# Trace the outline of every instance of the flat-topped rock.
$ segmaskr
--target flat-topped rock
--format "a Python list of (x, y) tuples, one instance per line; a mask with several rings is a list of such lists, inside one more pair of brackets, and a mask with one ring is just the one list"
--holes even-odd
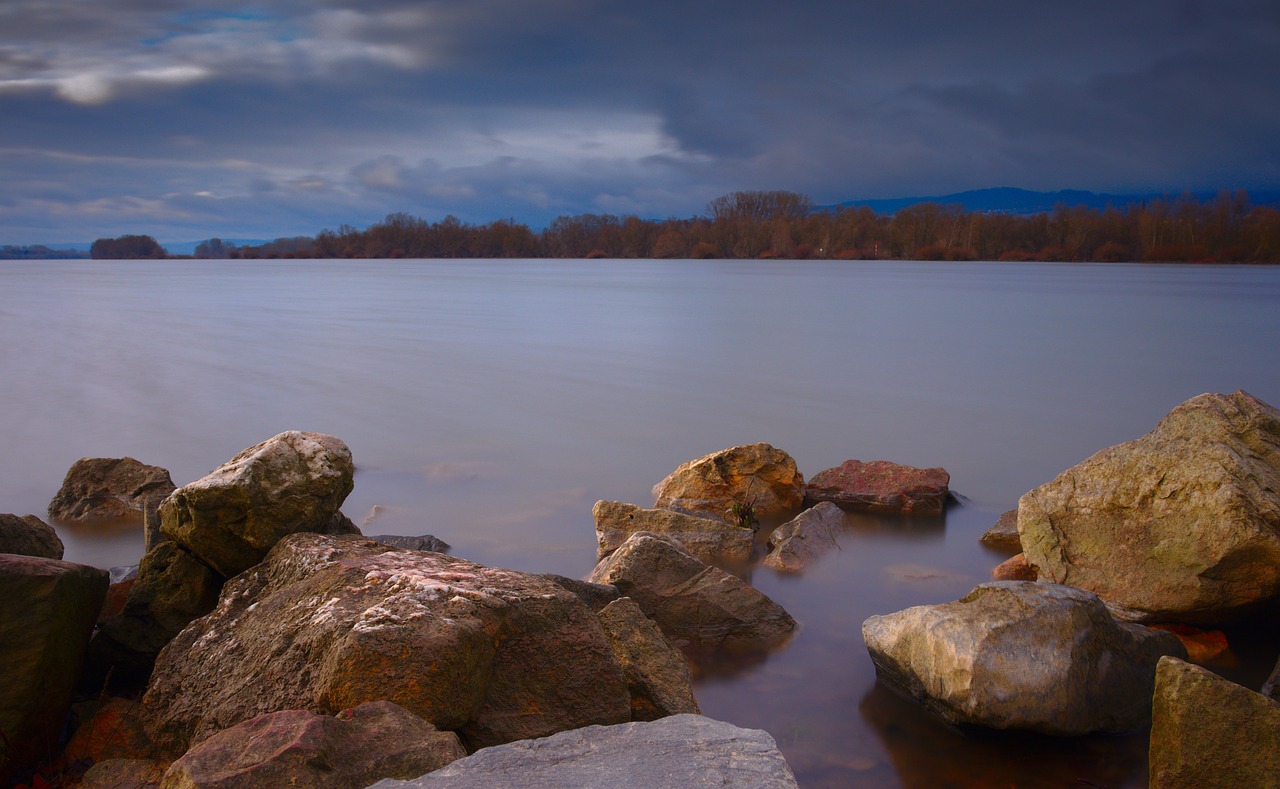
[(634, 533), (642, 531), (664, 534), (674, 539), (688, 552), (704, 562), (711, 563), (722, 561), (745, 563), (750, 559), (756, 533), (751, 529), (730, 524), (722, 519), (703, 515), (694, 515), (663, 509), (645, 509), (638, 506), (615, 501), (599, 500), (593, 507), (598, 546), (597, 559), (602, 559), (614, 552)]
[(928, 515), (942, 514), (948, 493), (949, 475), (943, 468), (917, 468), (885, 461), (870, 461), (848, 460), (839, 466), (819, 472), (806, 484), (804, 495), (807, 504), (829, 501), (847, 510)]

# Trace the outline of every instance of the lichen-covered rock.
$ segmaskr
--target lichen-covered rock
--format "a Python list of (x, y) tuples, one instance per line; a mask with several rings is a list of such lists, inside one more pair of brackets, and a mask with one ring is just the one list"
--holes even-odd
[(84, 651), (109, 584), (107, 572), (91, 567), (40, 557), (0, 554), (0, 668), (0, 733), (0, 786), (8, 786), (17, 771), (28, 768), (55, 753), (84, 655)]
[(1019, 554), (1022, 550), (1017, 526), (1018, 512), (1016, 508), (1003, 513), (994, 525), (983, 534), (980, 539), (981, 544), (994, 548), (1012, 551)]
[(1088, 589), (1106, 600), (1118, 614), (1137, 621), (1212, 623), (1247, 614), (1280, 596), (1280, 411), (1242, 391), (1230, 395), (1202, 394), (1176, 407), (1145, 437), (1103, 450), (1022, 497), (1019, 503), (1019, 533), (1029, 562), (1037, 568), (1041, 579)]
[(630, 701), (622, 671), (594, 613), (574, 595), (546, 579), (513, 571), (486, 567), (438, 553), (395, 549), (355, 536), (329, 536), (305, 533), (284, 538), (261, 564), (226, 583), (215, 611), (189, 625), (160, 654), (144, 701), (152, 737), (177, 754), (217, 732), (266, 712), (301, 708), (328, 715), (370, 700), (390, 700), (443, 730), (455, 730), (470, 749), (595, 723), (617, 723), (630, 718)]
[(1280, 787), (1280, 703), (1220, 677), (1209, 671), (1171, 657), (1159, 660), (1152, 704), (1152, 725), (1149, 750), (1149, 784), (1152, 789), (1174, 789), (1212, 787)]
[(595, 583), (612, 584), (628, 597), (676, 643), (743, 651), (762, 651), (777, 647), (789, 640), (796, 626), (795, 620), (778, 604), (743, 581), (718, 568), (703, 563), (683, 550), (675, 541), (662, 535), (641, 532), (632, 535), (619, 549), (597, 565), (590, 578)]
[(262, 715), (217, 733), (186, 753), (169, 767), (162, 782), (163, 789), (238, 789), (253, 786), (292, 786), (316, 789), (343, 789), (367, 786), (379, 780), (415, 778), (467, 755), (455, 733), (437, 731), (433, 726), (389, 701), (371, 701), (329, 717), (304, 710), (288, 710)]
[(805, 502), (810, 505), (829, 500), (845, 510), (929, 515), (942, 514), (948, 493), (949, 475), (943, 468), (918, 468), (885, 461), (869, 461), (848, 460), (839, 466), (815, 474), (805, 487), (804, 496)]
[(765, 443), (757, 443), (722, 450), (681, 465), (654, 488), (655, 508), (685, 510), (722, 519), (733, 504), (750, 504), (761, 519), (788, 519), (800, 511), (803, 502), (804, 482), (793, 458), (785, 452)]
[(982, 584), (958, 602), (913, 607), (893, 614), (866, 619), (862, 633), (880, 679), (922, 702), (927, 708), (950, 723), (1002, 729), (1023, 729), (1058, 735), (1131, 731), (1148, 720), (1156, 663), (1162, 655), (1186, 656), (1185, 650), (1173, 635), (1114, 620), (1095, 594), (1056, 584), (1011, 581)]
[(631, 699), (632, 721), (654, 720), (670, 715), (686, 713), (700, 713), (692, 688), (690, 670), (682, 653), (666, 639), (657, 625), (645, 615), (632, 599), (624, 597), (612, 602), (599, 612), (601, 623), (627, 680)]
[(839, 536), (843, 530), (845, 519), (843, 511), (837, 506), (829, 502), (820, 502), (773, 531), (767, 540), (770, 551), (762, 562), (778, 571), (791, 573), (802, 572), (813, 562), (831, 551), (839, 549)]
[(601, 499), (592, 507), (598, 543), (598, 559), (603, 559), (623, 544), (630, 535), (639, 531), (662, 533), (676, 540), (688, 552), (706, 563), (721, 561), (744, 563), (750, 560), (755, 534), (752, 529), (732, 525), (721, 519), (702, 515), (692, 515), (665, 509), (644, 509), (634, 505)]
[(160, 505), (161, 533), (180, 544), (227, 579), (257, 564), (282, 537), (298, 532), (347, 533), (358, 531), (338, 510), (353, 487), (354, 466), (349, 448), (339, 438), (322, 434), (289, 430), (243, 451), (205, 477), (179, 488)]
[(61, 560), (64, 553), (64, 546), (54, 529), (34, 515), (18, 516), (14, 514), (0, 514), (0, 553), (33, 556)]
[(131, 457), (119, 458), (83, 458), (75, 462), (68, 471), (60, 488), (49, 505), (48, 515), (55, 520), (65, 522), (88, 522), (100, 520), (140, 519), (147, 500), (162, 499), (174, 490), (175, 486), (167, 470), (160, 467), (145, 464)]

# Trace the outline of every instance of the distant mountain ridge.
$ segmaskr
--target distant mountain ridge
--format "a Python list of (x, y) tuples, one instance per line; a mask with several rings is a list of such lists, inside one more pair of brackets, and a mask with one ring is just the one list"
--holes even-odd
[[(1024, 216), (1051, 212), (1059, 205), (1105, 210), (1109, 207), (1122, 210), (1131, 205), (1159, 199), (1170, 201), (1177, 200), (1186, 194), (1160, 193), (1131, 194), (1125, 195), (1098, 193), (1082, 190), (1036, 191), (1010, 187), (997, 187), (974, 190), (939, 196), (860, 200), (854, 200), (826, 206), (818, 206), (819, 210), (867, 207), (879, 214), (890, 215), (910, 206), (925, 203), (959, 206), (969, 212), (1000, 213)], [(1250, 192), (1251, 204), (1256, 205), (1280, 205), (1280, 192), (1268, 191)], [(1197, 192), (1189, 194), (1191, 198), (1202, 203), (1215, 199), (1218, 192)]]

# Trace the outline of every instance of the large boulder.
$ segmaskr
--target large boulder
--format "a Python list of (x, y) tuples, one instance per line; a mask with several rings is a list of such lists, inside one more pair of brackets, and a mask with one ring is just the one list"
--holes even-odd
[(1204, 787), (1280, 787), (1280, 703), (1220, 677), (1207, 670), (1167, 656), (1159, 661), (1152, 704), (1152, 725), (1149, 750), (1149, 785), (1154, 789)]
[(733, 525), (721, 519), (663, 509), (645, 509), (634, 505), (601, 499), (592, 507), (598, 543), (598, 559), (603, 559), (623, 544), (631, 534), (641, 531), (662, 533), (676, 540), (687, 552), (707, 563), (728, 561), (744, 564), (750, 560), (755, 534), (752, 529)]
[(32, 556), (60, 560), (64, 553), (64, 546), (54, 529), (34, 515), (19, 516), (14, 514), (0, 514), (0, 553)]
[(685, 714), (654, 721), (607, 726), (592, 726), (540, 739), (515, 742), (486, 749), (412, 781), (387, 780), (373, 785), (377, 789), (486, 789), (517, 786), (526, 789), (587, 789), (597, 787), (678, 787), (686, 789), (794, 789), (799, 785), (772, 737), (765, 731), (745, 729), (697, 715)]
[(1021, 544), (1041, 579), (1090, 590), (1105, 599), (1118, 614), (1135, 621), (1210, 623), (1245, 615), (1280, 596), (1280, 411), (1240, 390), (1232, 395), (1204, 394), (1179, 405), (1143, 438), (1103, 450), (1020, 498), (1018, 522)]
[(119, 458), (83, 458), (75, 462), (68, 471), (60, 488), (49, 505), (48, 514), (52, 519), (63, 522), (88, 522), (102, 520), (141, 519), (147, 501), (162, 499), (176, 489), (167, 469), (145, 464), (131, 457)]
[(641, 532), (631, 536), (619, 549), (597, 565), (590, 578), (590, 582), (615, 585), (623, 595), (633, 599), (644, 613), (658, 624), (666, 635), (680, 645), (695, 645), (742, 651), (763, 651), (779, 646), (789, 640), (796, 626), (795, 620), (778, 604), (743, 581), (718, 568), (703, 563), (685, 551), (674, 540), (659, 534)]
[(290, 430), (249, 448), (201, 479), (177, 489), (160, 506), (161, 532), (226, 578), (231, 577), (257, 564), (282, 537), (298, 532), (355, 533), (359, 531), (338, 510), (353, 487), (354, 466), (349, 448), (338, 437)]
[(162, 786), (168, 789), (235, 789), (252, 786), (280, 786), (340, 789), (367, 786), (382, 779), (415, 778), (467, 755), (455, 733), (437, 731), (433, 726), (389, 701), (370, 701), (331, 717), (304, 710), (288, 710), (262, 715), (215, 734), (176, 760), (165, 773)]
[(944, 508), (949, 488), (949, 474), (943, 468), (918, 468), (885, 461), (870, 461), (848, 460), (839, 466), (824, 470), (813, 476), (804, 491), (806, 505), (828, 500), (846, 510), (926, 515), (940, 515)]
[(392, 701), (441, 729), (456, 731), (470, 749), (596, 723), (617, 723), (630, 719), (630, 700), (623, 673), (595, 615), (578, 597), (548, 580), (518, 572), (486, 567), (438, 553), (395, 549), (355, 536), (329, 536), (306, 533), (287, 536), (255, 567), (226, 583), (216, 610), (188, 626), (160, 654), (145, 697), (149, 729), (156, 742), (178, 754), (220, 730), (267, 712), (299, 708), (330, 715), (369, 700)]
[(0, 554), (0, 667), (0, 771), (0, 786), (8, 786), (17, 771), (29, 768), (56, 751), (88, 640), (107, 591), (108, 573), (95, 568), (41, 557)]
[(1011, 581), (982, 584), (958, 602), (913, 607), (893, 614), (868, 618), (863, 625), (863, 636), (880, 679), (922, 702), (927, 708), (950, 723), (1002, 729), (1023, 729), (1058, 735), (1076, 735), (1094, 732), (1127, 732), (1142, 726), (1148, 718), (1156, 664), (1162, 655), (1187, 656), (1174, 635), (1115, 620), (1095, 594), (1056, 584)]
[(685, 510), (721, 518), (734, 505), (751, 505), (759, 519), (784, 520), (794, 516), (803, 506), (804, 481), (794, 460), (789, 454), (766, 443), (757, 443), (722, 450), (683, 464), (654, 487), (655, 508)]
[(768, 538), (769, 552), (762, 563), (780, 572), (793, 573), (802, 572), (813, 562), (824, 555), (839, 548), (839, 536), (843, 531), (845, 519), (843, 511), (836, 505), (829, 502), (823, 502), (805, 510), (800, 515), (775, 529)]
[(700, 713), (692, 688), (690, 671), (684, 655), (666, 639), (657, 625), (645, 615), (632, 599), (623, 597), (605, 606), (598, 614), (605, 634), (626, 677), (631, 700), (632, 721), (653, 720), (670, 715), (686, 713)]

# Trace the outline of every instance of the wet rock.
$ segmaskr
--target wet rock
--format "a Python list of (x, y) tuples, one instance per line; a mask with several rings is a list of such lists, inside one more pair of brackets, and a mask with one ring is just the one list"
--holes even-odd
[(40, 557), (61, 560), (64, 553), (64, 546), (54, 529), (34, 515), (18, 516), (14, 514), (0, 514), (0, 553)]
[(1037, 573), (1035, 569), (1027, 563), (1025, 554), (1020, 553), (1010, 558), (993, 569), (991, 575), (994, 581), (1037, 581)]
[(762, 563), (781, 572), (801, 572), (810, 564), (824, 555), (839, 548), (838, 540), (844, 526), (844, 512), (837, 506), (829, 502), (821, 502), (773, 531), (769, 537), (768, 544), (770, 551)]
[(665, 509), (644, 509), (634, 505), (611, 501), (601, 500), (594, 505), (593, 512), (598, 543), (598, 559), (603, 559), (622, 545), (631, 534), (640, 531), (660, 533), (675, 539), (687, 552), (704, 562), (711, 563), (719, 561), (746, 563), (751, 557), (755, 533), (752, 529), (732, 525), (721, 519), (702, 515), (692, 515)]
[(1114, 620), (1096, 595), (1066, 586), (1028, 582), (995, 582), (981, 585), (957, 602), (911, 608), (889, 615), (871, 617), (863, 623), (863, 635), (880, 679), (922, 702), (931, 711), (950, 723), (1002, 729), (1023, 729), (1058, 735), (1132, 731), (1148, 720), (1156, 663), (1162, 655), (1186, 656), (1185, 650), (1173, 635)]
[(159, 744), (178, 753), (223, 729), (267, 712), (301, 708), (328, 715), (370, 700), (391, 700), (442, 730), (456, 730), (470, 749), (596, 723), (618, 723), (630, 718), (630, 701), (621, 669), (595, 615), (575, 595), (538, 576), (486, 567), (438, 553), (394, 549), (359, 537), (297, 534), (284, 538), (261, 564), (226, 583), (215, 611), (189, 625), (161, 652), (145, 698), (149, 731)]
[(1103, 450), (1022, 497), (1019, 504), (1019, 532), (1029, 562), (1038, 568), (1041, 579), (1091, 590), (1106, 600), (1118, 614), (1135, 621), (1213, 623), (1244, 615), (1280, 596), (1280, 411), (1242, 391), (1230, 395), (1202, 394), (1176, 407), (1145, 437)]
[(1171, 657), (1159, 660), (1152, 704), (1152, 725), (1149, 754), (1151, 787), (1280, 787), (1280, 703), (1222, 678), (1209, 671)]
[(763, 519), (786, 519), (794, 516), (802, 508), (804, 483), (793, 458), (785, 452), (764, 442), (726, 449), (683, 464), (654, 487), (655, 508), (683, 510), (722, 518), (733, 504), (752, 504), (757, 516)]
[(49, 504), (48, 515), (56, 521), (82, 523), (100, 520), (141, 519), (145, 503), (151, 499), (162, 499), (176, 489), (168, 471), (160, 467), (148, 465), (130, 457), (118, 458), (83, 458), (75, 462), (68, 471), (61, 487)]
[(599, 611), (600, 621), (626, 678), (631, 699), (631, 717), (633, 721), (646, 721), (681, 713), (700, 713), (691, 685), (692, 681), (688, 665), (682, 653), (666, 639), (657, 625), (645, 615), (631, 598), (620, 598)]
[(176, 789), (236, 789), (247, 786), (291, 786), (342, 789), (366, 786), (386, 778), (415, 778), (467, 755), (455, 733), (442, 732), (400, 707), (387, 701), (372, 701), (329, 717), (300, 709), (264, 714), (213, 735), (172, 763), (164, 777), (164, 786)]
[(981, 536), (980, 542), (989, 547), (1017, 552), (1022, 551), (1017, 525), (1018, 510), (1014, 509), (1004, 512), (994, 525)]
[(4, 732), (4, 758), (0, 760), (0, 786), (7, 786), (17, 771), (31, 767), (55, 752), (84, 657), (84, 651), (106, 593), (108, 579), (107, 572), (91, 567), (40, 557), (0, 554), (0, 679), (0, 732)]
[(718, 568), (704, 564), (686, 552), (674, 541), (662, 535), (642, 532), (633, 535), (616, 551), (598, 565), (590, 577), (591, 582), (613, 584), (626, 596), (632, 598), (646, 615), (657, 623), (664, 633), (678, 644), (694, 644), (731, 650), (758, 651), (777, 647), (789, 639), (796, 626), (795, 620), (774, 601), (739, 579)]
[(289, 430), (246, 450), (201, 479), (179, 488), (160, 505), (161, 532), (226, 578), (231, 577), (258, 563), (281, 537), (298, 532), (351, 533), (357, 529), (338, 509), (352, 489), (354, 468), (349, 448), (335, 436)]
[(82, 789), (159, 789), (169, 762), (152, 760), (128, 759), (110, 759), (95, 764), (87, 771), (78, 786)]
[(446, 553), (452, 548), (449, 544), (431, 535), (412, 536), (390, 535), (378, 535), (369, 537), (376, 542), (393, 547), (406, 549)]
[(943, 468), (917, 468), (884, 461), (869, 461), (848, 460), (839, 466), (817, 473), (805, 487), (804, 498), (807, 505), (829, 500), (846, 510), (927, 515), (940, 515), (947, 499), (949, 475)]
[(536, 740), (526, 740), (488, 748), (412, 781), (384, 781), (374, 785), (378, 789), (418, 788), (423, 789), (486, 789), (502, 786), (518, 786), (524, 789), (573, 789), (579, 787), (680, 787), (684, 789), (795, 789), (798, 784), (770, 734), (761, 730), (744, 729), (697, 715), (675, 715), (656, 721), (607, 726), (592, 726)]

